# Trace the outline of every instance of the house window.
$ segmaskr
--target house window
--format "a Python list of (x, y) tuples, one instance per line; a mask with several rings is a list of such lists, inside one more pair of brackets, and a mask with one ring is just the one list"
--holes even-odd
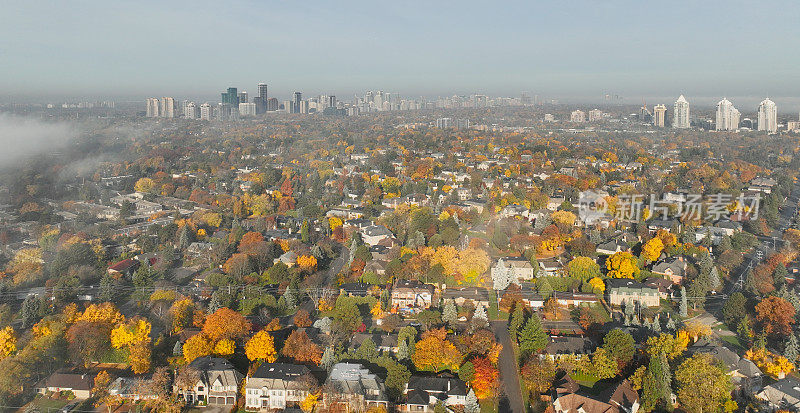
[(198, 392), (200, 392), (204, 391), (204, 387), (202, 386), (198, 386), (197, 389)]

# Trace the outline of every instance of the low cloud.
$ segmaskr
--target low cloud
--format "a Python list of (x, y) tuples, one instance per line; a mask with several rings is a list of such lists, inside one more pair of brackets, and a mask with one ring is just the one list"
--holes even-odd
[(67, 144), (78, 135), (78, 128), (72, 123), (57, 121), (50, 122), (34, 118), (7, 114), (0, 114), (0, 167), (6, 167), (26, 160), (28, 157), (57, 150)]

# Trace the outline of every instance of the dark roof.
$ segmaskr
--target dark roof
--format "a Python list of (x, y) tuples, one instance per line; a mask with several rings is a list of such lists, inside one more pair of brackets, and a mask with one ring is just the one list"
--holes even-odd
[(306, 366), (282, 363), (264, 363), (250, 376), (254, 378), (277, 379), (290, 381), (298, 377), (309, 373), (310, 371)]
[(56, 372), (51, 375), (40, 383), (37, 387), (53, 387), (65, 389), (82, 390), (90, 391), (93, 387), (93, 376), (88, 374), (69, 373), (61, 372)]
[(594, 343), (590, 339), (582, 337), (558, 336), (552, 336), (545, 349), (545, 353), (553, 355), (570, 354), (589, 354), (595, 347)]
[[(426, 393), (431, 394), (438, 399), (442, 400), (446, 399), (448, 395), (454, 395), (465, 396), (468, 391), (467, 384), (458, 378), (450, 377), (435, 377), (414, 375), (409, 380), (408, 387), (409, 393), (413, 391), (423, 391)], [(427, 405), (427, 397), (425, 403)]]
[(207, 356), (196, 359), (190, 363), (190, 366), (200, 371), (213, 370), (223, 370), (234, 369), (233, 365), (226, 359), (222, 358), (218, 358)]

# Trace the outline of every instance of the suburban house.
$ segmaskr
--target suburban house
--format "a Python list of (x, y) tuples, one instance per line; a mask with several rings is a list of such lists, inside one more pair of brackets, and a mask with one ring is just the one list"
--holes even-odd
[(193, 360), (189, 366), (199, 372), (199, 380), (191, 389), (182, 389), (174, 386), (173, 393), (179, 395), (188, 403), (194, 403), (205, 402), (210, 405), (235, 405), (238, 393), (238, 387), (243, 377), (230, 363), (227, 359), (206, 356)]
[(149, 400), (156, 399), (160, 396), (155, 393), (144, 391), (147, 389), (146, 382), (149, 380), (144, 377), (117, 377), (109, 386), (108, 391), (109, 395), (116, 396), (124, 399), (136, 401), (141, 400)]
[(89, 374), (79, 373), (55, 372), (35, 386), (36, 393), (45, 394), (49, 392), (72, 392), (77, 399), (87, 399), (91, 397), (94, 381), (94, 376)]
[(544, 276), (561, 276), (564, 270), (565, 266), (560, 257), (558, 258), (554, 258), (543, 260), (538, 261), (539, 266), (541, 271), (539, 272)]
[(478, 287), (462, 287), (458, 288), (446, 288), (440, 291), (444, 300), (452, 300), (459, 306), (464, 305), (467, 301), (471, 301), (476, 306), (480, 304), (487, 308), (489, 307), (489, 292), (486, 288)]
[(510, 271), (513, 277), (519, 281), (525, 281), (533, 279), (535, 276), (535, 271), (529, 260), (514, 258), (499, 259), (491, 269), (491, 274), (492, 278), (495, 278), (497, 273), (501, 271)]
[(449, 377), (428, 377), (415, 375), (411, 377), (404, 390), (405, 403), (398, 408), (403, 412), (434, 412), (434, 406), (441, 401), (446, 407), (457, 406), (464, 406), (469, 389), (466, 383), (457, 378)]
[(141, 264), (139, 261), (132, 258), (129, 258), (118, 262), (108, 267), (107, 272), (110, 275), (121, 275), (130, 277), (137, 270)]
[(365, 244), (369, 245), (370, 247), (376, 245), (381, 241), (385, 239), (389, 239), (393, 237), (392, 233), (389, 229), (382, 225), (373, 225), (362, 229), (361, 234), (362, 238)]
[(800, 411), (800, 380), (788, 375), (787, 377), (764, 387), (754, 396), (758, 399), (766, 403), (772, 411)]
[(671, 297), (675, 287), (671, 280), (665, 278), (657, 277), (649, 277), (642, 282), (647, 286), (658, 289), (660, 298), (663, 299), (668, 299)]
[(348, 349), (354, 351), (356, 350), (368, 339), (372, 340), (379, 352), (383, 354), (392, 354), (398, 352), (398, 335), (394, 333), (393, 334), (379, 333), (355, 333), (349, 344)]
[(423, 283), (417, 280), (397, 280), (392, 288), (391, 295), (391, 305), (396, 308), (402, 311), (414, 311), (428, 308), (431, 306), (433, 294), (435, 290), (434, 286)]
[(354, 363), (337, 363), (332, 369), (324, 387), (322, 405), (332, 411), (363, 411), (373, 408), (381, 408), (388, 409), (389, 403), (382, 380), (362, 365)]
[[(532, 283), (523, 283), (519, 291), (520, 296), (521, 295), (523, 303), (527, 306), (533, 309), (538, 309), (543, 307), (544, 303), (544, 298), (536, 292), (535, 287)], [(510, 289), (507, 289), (502, 292), (503, 296), (508, 293), (510, 293)]]
[(630, 250), (629, 245), (620, 238), (616, 238), (608, 241), (604, 243), (598, 244), (595, 250), (597, 254), (604, 255), (612, 255), (615, 253)]
[(637, 413), (640, 406), (638, 393), (632, 389), (628, 381), (624, 380), (616, 385), (609, 386), (606, 390), (598, 394), (587, 391), (568, 375), (564, 375), (554, 387), (552, 398), (552, 409), (557, 413)]
[(631, 279), (623, 278), (614, 278), (606, 281), (606, 292), (608, 303), (615, 306), (627, 305), (631, 303), (637, 303), (641, 306), (650, 307), (655, 307), (660, 305), (660, 299), (659, 290)]
[(540, 356), (542, 358), (548, 358), (555, 361), (566, 355), (576, 356), (578, 358), (591, 354), (594, 350), (596, 346), (593, 341), (586, 337), (566, 336), (550, 336), (549, 342)]
[(746, 395), (751, 394), (759, 390), (762, 386), (763, 374), (761, 370), (751, 361), (747, 359), (739, 357), (736, 353), (726, 347), (712, 342), (706, 338), (702, 338), (687, 349), (690, 354), (702, 353), (709, 354), (724, 365), (736, 390)]
[(277, 409), (285, 409), (289, 407), (299, 407), (299, 403), (303, 401), (308, 395), (313, 378), (307, 366), (282, 363), (263, 363), (252, 375), (247, 377), (245, 388), (245, 407), (249, 410), (264, 410), (271, 411)]
[(585, 305), (599, 304), (599, 299), (595, 294), (591, 293), (567, 292), (553, 292), (553, 297), (559, 305), (570, 307)]
[(687, 262), (683, 256), (677, 256), (662, 260), (654, 264), (651, 271), (653, 273), (669, 279), (675, 284), (681, 284), (686, 273), (687, 267)]

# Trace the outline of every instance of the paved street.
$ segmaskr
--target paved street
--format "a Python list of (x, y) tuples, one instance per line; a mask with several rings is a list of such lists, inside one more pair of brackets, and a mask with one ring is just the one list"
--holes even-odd
[(501, 389), (501, 397), (499, 411), (504, 412), (524, 413), (526, 411), (521, 393), (517, 362), (513, 352), (506, 322), (502, 320), (491, 321), (492, 328), (499, 342), (503, 347), (498, 360), (498, 366), (500, 371)]

